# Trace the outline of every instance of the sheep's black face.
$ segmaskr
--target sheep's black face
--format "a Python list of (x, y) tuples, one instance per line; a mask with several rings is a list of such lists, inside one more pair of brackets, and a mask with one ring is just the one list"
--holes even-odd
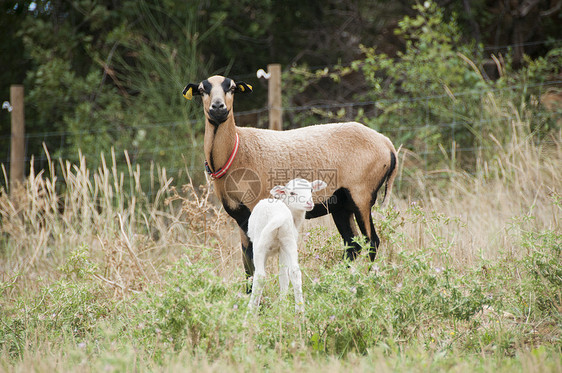
[(233, 96), (234, 92), (251, 92), (253, 87), (243, 82), (235, 82), (231, 79), (220, 76), (213, 76), (201, 82), (198, 86), (189, 83), (184, 90), (184, 97), (190, 99), (192, 95), (201, 95), (203, 101), (205, 114), (209, 122), (215, 126), (217, 126), (226, 121), (232, 113), (233, 103)]

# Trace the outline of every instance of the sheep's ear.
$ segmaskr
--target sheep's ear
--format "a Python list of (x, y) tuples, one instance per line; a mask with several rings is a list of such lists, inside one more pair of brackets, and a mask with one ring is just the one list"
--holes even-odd
[(200, 93), (198, 89), (198, 85), (197, 84), (189, 83), (184, 89), (182, 93), (183, 93), (183, 95), (187, 100), (191, 100), (193, 95), (200, 95)]
[(327, 187), (327, 183), (321, 180), (316, 180), (311, 183), (312, 187), (312, 191), (315, 192), (319, 191)]
[(286, 195), (286, 187), (281, 185), (278, 185), (271, 189), (270, 194), (274, 197), (281, 197), (285, 195)]
[(237, 82), (235, 82), (236, 88), (236, 92), (248, 93), (252, 92), (252, 87), (251, 85), (241, 81)]

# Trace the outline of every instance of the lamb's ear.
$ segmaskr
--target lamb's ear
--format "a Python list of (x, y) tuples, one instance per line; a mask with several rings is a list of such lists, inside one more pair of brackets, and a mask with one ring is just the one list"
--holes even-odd
[(198, 89), (198, 84), (189, 83), (184, 89), (182, 93), (184, 97), (188, 100), (191, 100), (193, 95), (200, 95), (200, 93)]
[(278, 198), (286, 195), (287, 191), (286, 187), (281, 185), (278, 185), (271, 189), (270, 194), (274, 197)]
[(311, 183), (312, 187), (312, 191), (315, 192), (319, 191), (327, 187), (327, 183), (321, 180), (316, 180)]
[(248, 93), (252, 92), (252, 87), (251, 85), (241, 81), (237, 82), (235, 82), (236, 87), (235, 92)]

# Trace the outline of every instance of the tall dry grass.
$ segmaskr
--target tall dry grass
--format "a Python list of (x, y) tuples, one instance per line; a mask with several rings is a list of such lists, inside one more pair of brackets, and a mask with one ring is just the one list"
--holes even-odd
[[(101, 154), (101, 167), (92, 171), (87, 166), (87, 160), (80, 154), (78, 165), (62, 160), (52, 161), (46, 148), (49, 168), (36, 172), (31, 161), (31, 172), (24, 183), (0, 194), (0, 281), (14, 283), (11, 293), (34, 289), (41, 284), (37, 278), (50, 282), (61, 276), (57, 268), (65, 262), (73, 251), (84, 249), (98, 266), (94, 276), (118, 294), (142, 289), (146, 285), (160, 282), (160, 274), (188, 250), (196, 252), (199, 247), (219, 243), (218, 248), (224, 247), (221, 229), (225, 228), (226, 215), (209, 200), (212, 193), (209, 185), (196, 193), (196, 188), (191, 183), (183, 187), (183, 193), (179, 193), (173, 185), (173, 179), (167, 176), (165, 168), (150, 165), (151, 189), (156, 191), (153, 196), (144, 192), (140, 180), (140, 165), (132, 165), (126, 152), (127, 172), (119, 172), (113, 150), (108, 161)], [(226, 255), (221, 253), (224, 263), (230, 262)]]

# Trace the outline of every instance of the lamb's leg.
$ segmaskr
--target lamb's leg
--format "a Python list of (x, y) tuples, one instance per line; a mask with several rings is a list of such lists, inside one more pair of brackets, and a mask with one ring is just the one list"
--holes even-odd
[(304, 302), (302, 288), (302, 276), (300, 268), (298, 262), (298, 247), (296, 241), (288, 243), (285, 253), (288, 259), (288, 275), (294, 290), (295, 304), (295, 308), (296, 312), (303, 313), (304, 311)]
[(289, 272), (290, 259), (282, 248), (279, 253), (279, 282), (281, 297), (285, 297), (288, 291), (289, 281)]

